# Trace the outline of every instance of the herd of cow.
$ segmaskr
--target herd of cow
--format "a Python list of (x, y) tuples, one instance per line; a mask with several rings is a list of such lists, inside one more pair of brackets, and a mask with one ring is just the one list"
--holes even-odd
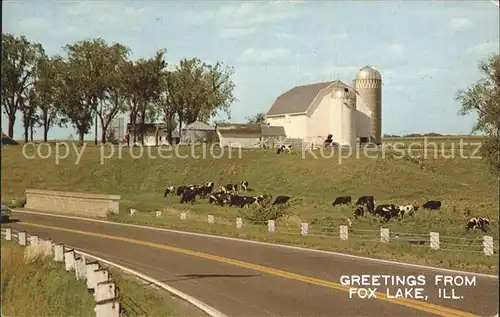
[[(168, 186), (165, 191), (164, 198), (167, 199), (168, 195), (176, 195), (180, 197), (180, 203), (195, 203), (197, 196), (201, 199), (208, 199), (209, 203), (225, 206), (247, 207), (251, 205), (255, 205), (260, 206), (261, 204), (272, 200), (272, 196), (265, 195), (253, 196), (239, 195), (238, 192), (244, 192), (251, 191), (248, 181), (241, 181), (240, 184), (232, 183), (220, 187), (217, 192), (213, 192), (214, 186), (214, 182), (208, 182), (203, 185), (196, 185)], [(361, 196), (357, 201), (355, 205), (354, 217), (357, 219), (364, 216), (366, 207), (367, 212), (373, 215), (379, 216), (387, 222), (393, 218), (397, 217), (401, 219), (406, 215), (413, 216), (420, 206), (410, 205), (399, 206), (392, 204), (382, 204), (375, 207), (375, 200), (373, 196)], [(465, 227), (467, 231), (471, 229), (475, 230), (479, 229), (486, 232), (490, 222), (488, 218), (474, 217), (470, 219)], [(336, 198), (331, 206), (352, 205), (352, 200), (351, 196), (342, 196)], [(436, 210), (440, 210), (442, 205), (441, 201), (430, 200), (422, 205), (422, 209)], [(277, 196), (272, 203), (273, 206), (282, 205), (286, 204), (292, 197), (287, 196)]]
[[(265, 202), (272, 200), (273, 196), (265, 195), (253, 196), (239, 195), (238, 192), (244, 192), (251, 191), (248, 181), (241, 181), (240, 184), (230, 183), (224, 186), (221, 186), (217, 192), (213, 192), (214, 186), (214, 182), (208, 182), (203, 185), (184, 185), (176, 187), (174, 186), (168, 186), (165, 191), (164, 198), (167, 199), (168, 195), (173, 195), (174, 194), (181, 197), (180, 203), (195, 203), (197, 196), (201, 199), (208, 199), (209, 203), (224, 206), (246, 207), (252, 205), (260, 205)], [(273, 206), (284, 205), (289, 201), (291, 197), (281, 195), (283, 196), (277, 196), (272, 203)]]
[[(357, 219), (364, 216), (365, 212), (365, 208), (371, 214), (376, 215), (382, 218), (387, 222), (394, 217), (399, 217), (401, 220), (406, 215), (414, 216), (416, 211), (419, 209), (419, 206), (411, 205), (398, 206), (393, 204), (382, 204), (375, 207), (375, 200), (373, 196), (361, 196), (357, 201), (355, 205), (354, 217)], [(468, 220), (469, 221), (465, 227), (467, 231), (471, 229), (475, 230), (479, 229), (485, 232), (488, 230), (490, 219), (481, 217), (473, 217)], [(352, 201), (351, 196), (342, 196), (336, 198), (332, 204), (333, 206), (346, 205), (351, 205)], [(437, 210), (441, 209), (442, 202), (433, 200), (432, 201), (428, 201), (422, 205), (422, 209)]]

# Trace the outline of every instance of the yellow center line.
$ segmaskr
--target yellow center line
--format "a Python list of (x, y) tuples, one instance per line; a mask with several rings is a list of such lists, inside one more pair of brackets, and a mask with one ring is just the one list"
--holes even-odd
[[(191, 250), (129, 238), (78, 230), (37, 224), (22, 221), (22, 225), (49, 229), (90, 236), (124, 242), (161, 249), (211, 260), (261, 272), (282, 277), (288, 279), (300, 281), (328, 288), (348, 292), (350, 287), (337, 283), (314, 278), (281, 270), (242, 261)], [(388, 298), (387, 295), (381, 292), (376, 292), (377, 299), (412, 308), (440, 316), (447, 317), (475, 317), (477, 315), (450, 308), (412, 299), (396, 298)]]

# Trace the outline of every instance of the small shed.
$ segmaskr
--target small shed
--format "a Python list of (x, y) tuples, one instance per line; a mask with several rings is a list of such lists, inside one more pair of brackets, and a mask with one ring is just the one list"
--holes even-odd
[(198, 121), (196, 121), (187, 125), (182, 129), (181, 142), (189, 144), (193, 143), (204, 142), (212, 142), (216, 139), (216, 135), (215, 128), (205, 123)]
[(248, 148), (259, 148), (261, 145), (261, 124), (216, 124), (216, 132), (219, 139), (219, 143), (221, 147)]

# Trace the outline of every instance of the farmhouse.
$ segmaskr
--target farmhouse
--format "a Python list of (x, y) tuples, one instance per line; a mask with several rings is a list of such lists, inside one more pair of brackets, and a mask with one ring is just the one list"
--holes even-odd
[(276, 144), (282, 140), (285, 140), (286, 136), (284, 128), (279, 126), (269, 126), (266, 124), (218, 124), (216, 127), (216, 132), (219, 139), (219, 143), (221, 147), (252, 148), (268, 147), (273, 148)]
[(372, 142), (380, 144), (381, 140), (381, 89), (382, 81), (380, 72), (369, 65), (359, 69), (353, 87), (339, 80), (312, 84), (294, 87), (278, 97), (267, 113), (266, 122), (271, 126), (282, 126), (286, 133), (287, 138), (297, 138), (314, 145), (321, 145), (330, 133), (333, 141), (341, 145), (355, 146), (359, 142)]

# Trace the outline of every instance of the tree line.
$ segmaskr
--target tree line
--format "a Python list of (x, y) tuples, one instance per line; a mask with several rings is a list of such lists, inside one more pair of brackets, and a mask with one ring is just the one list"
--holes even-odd
[(157, 50), (155, 57), (130, 60), (131, 49), (123, 44), (117, 43), (110, 44), (100, 38), (88, 39), (64, 46), (62, 55), (48, 56), (40, 43), (31, 42), (24, 36), (17, 36), (2, 33), (2, 88), (1, 101), (3, 110), (8, 119), (8, 136), (13, 138), (16, 115), (21, 113), (25, 142), (33, 138), (33, 131), (37, 126), (43, 129), (43, 140), (47, 143), (48, 133), (53, 126), (66, 127), (71, 124), (76, 130), (81, 142), (93, 126), (101, 129), (101, 142), (105, 143), (111, 122), (119, 113), (128, 113), (130, 123), (139, 128), (134, 130), (134, 139), (144, 142), (144, 124), (160, 119), (166, 124), (168, 141), (172, 143), (172, 132), (178, 126), (182, 130), (182, 124), (189, 124), (198, 120), (206, 122), (221, 112), (230, 117), (230, 106), (236, 99), (233, 94), (234, 84), (231, 78), (235, 69), (218, 61), (213, 64), (206, 63), (197, 58), (184, 59), (175, 65), (170, 65), (165, 61), (166, 49)]

